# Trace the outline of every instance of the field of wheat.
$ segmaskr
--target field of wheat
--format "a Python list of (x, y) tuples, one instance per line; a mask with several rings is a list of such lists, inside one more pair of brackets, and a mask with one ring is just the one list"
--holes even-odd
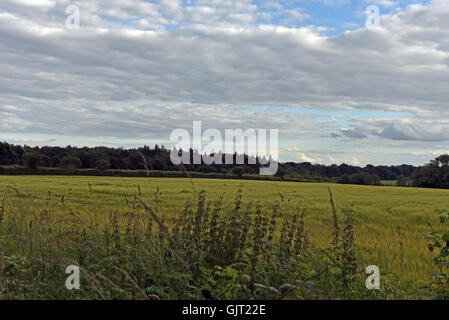
[[(86, 233), (116, 234), (138, 232), (144, 233), (147, 229), (148, 213), (135, 199), (141, 199), (158, 217), (150, 231), (156, 229), (158, 221), (169, 229), (176, 228), (177, 214), (183, 211), (189, 201), (196, 203), (200, 194), (204, 196), (204, 207), (209, 209), (219, 198), (223, 197), (223, 215), (229, 214), (231, 220), (236, 196), (241, 189), (242, 207), (249, 203), (258, 203), (262, 214), (273, 211), (273, 203), (279, 212), (279, 217), (292, 220), (300, 208), (304, 214), (306, 234), (318, 249), (328, 249), (332, 243), (334, 229), (331, 205), (329, 199), (329, 188), (332, 192), (338, 216), (343, 220), (345, 211), (351, 210), (353, 218), (355, 253), (362, 267), (370, 265), (378, 265), (384, 274), (393, 274), (399, 283), (426, 283), (437, 271), (428, 248), (425, 233), (432, 229), (441, 233), (445, 229), (439, 222), (439, 213), (449, 209), (449, 191), (439, 190), (392, 187), (378, 187), (309, 183), (219, 180), (211, 179), (80, 177), (51, 176), (1, 176), (0, 181), (2, 216), (8, 216), (9, 228), (15, 223), (20, 231), (15, 239), (4, 222), (0, 226), (3, 255), (19, 259), (39, 250), (46, 237), (58, 231), (60, 235), (76, 230)], [(274, 238), (285, 238), (289, 230), (279, 225), (272, 230)], [(53, 240), (47, 246), (69, 251), (74, 248), (61, 248), (77, 240), (68, 243)], [(74, 261), (88, 265), (88, 261)], [(142, 226), (133, 228), (132, 223)], [(114, 229), (114, 222), (119, 225)]]

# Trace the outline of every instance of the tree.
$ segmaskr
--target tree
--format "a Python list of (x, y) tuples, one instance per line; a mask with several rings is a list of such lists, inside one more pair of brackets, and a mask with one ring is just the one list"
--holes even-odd
[(283, 178), (284, 177), (288, 174), (289, 174), (289, 172), (286, 168), (282, 167), (280, 167), (277, 172), (275, 176)]
[(244, 167), (240, 166), (232, 168), (232, 173), (236, 175), (241, 176), (245, 173), (245, 171)]
[(350, 184), (350, 177), (346, 172), (345, 174), (341, 176), (337, 179), (337, 183), (344, 184)]
[(445, 154), (438, 157), (422, 167), (418, 168), (415, 172), (413, 176), (413, 185), (417, 187), (432, 188), (442, 188), (449, 189), (449, 155)]
[(345, 174), (338, 179), (337, 180), (338, 183), (348, 184), (367, 185), (380, 185), (381, 181), (378, 175), (376, 174), (370, 174), (366, 172), (359, 172), (361, 173), (357, 173), (350, 175)]
[(408, 182), (407, 178), (403, 175), (399, 175), (397, 179), (397, 186), (405, 187), (408, 186)]
[[(109, 169), (132, 170), (142, 170), (146, 167), (150, 170), (177, 171), (182, 169), (172, 163), (170, 157), (171, 150), (167, 149), (163, 146), (145, 147), (132, 149), (100, 147), (75, 147), (71, 146), (61, 147), (52, 146), (34, 147), (13, 145), (0, 141), (0, 165), (7, 166), (20, 164), (25, 165), (26, 153), (37, 153), (42, 155), (40, 166), (53, 168), (58, 167), (63, 167), (62, 159), (69, 155), (80, 159), (81, 165), (75, 164), (75, 168), (97, 168), (97, 159), (106, 159), (109, 163)], [(378, 166), (368, 165), (364, 168), (344, 164), (327, 166), (307, 162), (301, 163), (288, 162), (279, 164), (278, 177), (290, 178), (298, 176), (315, 180), (332, 178), (343, 183), (350, 183), (349, 176), (363, 172), (373, 175), (377, 175), (383, 180), (397, 180), (399, 174), (411, 179), (417, 168), (409, 165), (393, 166)], [(197, 172), (220, 172), (223, 167), (230, 171), (235, 165), (222, 166), (218, 164), (209, 165), (191, 164), (184, 163), (182, 170)], [(257, 174), (263, 158), (253, 159), (253, 156), (243, 155), (246, 165), (236, 165), (243, 167), (243, 174)], [(445, 168), (437, 171), (446, 176), (449, 183), (449, 155), (443, 155), (434, 160), (430, 168)], [(190, 153), (190, 160), (201, 155), (197, 150), (187, 149)], [(216, 157), (224, 162), (226, 154), (219, 152)], [(233, 158), (235, 164), (237, 153), (227, 155)], [(241, 170), (236, 168), (235, 174), (239, 174)], [(249, 160), (256, 160), (256, 164), (252, 164)], [(365, 181), (364, 177), (358, 177), (360, 181)], [(369, 177), (369, 181), (374, 180)]]
[(430, 165), (436, 166), (440, 168), (449, 168), (449, 154), (444, 154), (446, 155), (442, 155), (431, 161), (430, 160)]
[(42, 160), (42, 155), (38, 153), (33, 152), (31, 153), (27, 153), (23, 155), (23, 161), (25, 166), (29, 168), (34, 170), (38, 169), (38, 167)]
[(221, 174), (226, 174), (226, 175), (231, 173), (231, 171), (225, 168), (222, 168), (220, 171)]
[(429, 164), (422, 167), (418, 168), (413, 176), (413, 184), (415, 187), (432, 188), (440, 188), (442, 184), (441, 179), (439, 175), (438, 168)]
[(68, 171), (73, 171), (81, 167), (81, 160), (77, 157), (70, 155), (63, 157), (60, 161), (60, 162), (59, 166), (64, 169)]
[(110, 164), (108, 160), (104, 159), (101, 159), (96, 161), (96, 169), (101, 172), (103, 173), (107, 170), (110, 169)]
[(430, 188), (438, 188), (449, 189), (449, 155), (446, 154), (438, 157), (422, 167), (418, 168), (415, 172), (413, 176), (413, 184), (415, 187)]

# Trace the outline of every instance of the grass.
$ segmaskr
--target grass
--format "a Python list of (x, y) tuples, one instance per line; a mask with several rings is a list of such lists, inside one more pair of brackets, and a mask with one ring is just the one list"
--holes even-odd
[[(188, 201), (197, 202), (202, 190), (206, 190), (205, 206), (212, 206), (222, 196), (224, 212), (219, 216), (229, 220), (228, 215), (232, 214), (239, 188), (243, 193), (242, 207), (260, 202), (260, 211), (268, 218), (277, 202), (283, 219), (273, 233), (274, 241), (280, 241), (288, 231), (280, 226), (288, 220), (291, 225), (300, 203), (306, 210), (307, 236), (315, 249), (313, 260), (325, 261), (319, 250), (330, 248), (333, 241), (333, 223), (328, 191), (331, 187), (340, 219), (347, 208), (352, 208), (355, 245), (359, 267), (374, 265), (381, 266), (384, 274), (393, 273), (396, 278), (394, 286), (402, 286), (411, 292), (415, 291), (420, 279), (424, 283), (438, 272), (431, 260), (433, 255), (427, 250), (424, 233), (430, 230), (429, 222), (436, 231), (443, 232), (436, 210), (449, 209), (449, 190), (438, 190), (392, 187), (376, 187), (328, 184), (252, 181), (163, 178), (128, 178), (56, 176), (2, 176), (0, 181), (5, 215), (12, 211), (21, 223), (16, 239), (3, 228), (1, 238), (6, 256), (26, 259), (39, 243), (46, 243), (41, 237), (49, 236), (47, 227), (59, 228), (60, 235), (69, 232), (73, 226), (85, 225), (84, 232), (101, 234), (103, 238), (106, 231), (112, 235), (114, 231), (114, 219), (119, 221), (116, 232), (120, 235), (130, 233), (130, 215), (138, 218), (139, 239), (144, 233), (148, 214), (140, 204), (135, 202), (136, 195), (152, 209), (173, 234), (177, 236), (176, 226), (179, 221), (179, 213), (183, 211)], [(52, 244), (44, 244), (53, 248), (59, 259), (77, 258), (79, 264), (79, 253), (74, 255), (72, 248), (61, 248), (65, 243), (56, 241)], [(222, 277), (236, 277), (229, 265), (223, 264), (223, 269), (215, 272), (229, 273)], [(227, 293), (229, 297), (250, 298), (251, 294), (234, 295)], [(320, 269), (321, 262), (316, 262), (308, 271)], [(280, 280), (267, 281), (266, 285), (273, 283), (281, 286)], [(184, 296), (171, 293), (164, 296), (170, 298)], [(306, 294), (302, 290), (299, 296), (289, 296), (295, 298), (304, 298)], [(270, 269), (264, 265), (265, 271), (272, 275), (274, 271)], [(292, 275), (281, 280), (293, 282)], [(121, 264), (126, 275), (128, 268), (124, 267), (129, 261)], [(187, 221), (195, 225), (193, 214)], [(111, 257), (97, 252), (97, 257)], [(293, 265), (304, 262), (289, 261)], [(321, 298), (318, 294), (308, 298)], [(360, 293), (360, 297), (366, 298), (365, 293)], [(44, 219), (53, 222), (46, 225)], [(221, 298), (228, 297), (222, 291)], [(214, 263), (207, 266), (213, 270)], [(115, 298), (108, 295), (100, 290), (108, 298)], [(79, 233), (82, 228), (74, 227)], [(90, 263), (101, 264), (97, 260)], [(254, 242), (250, 251), (254, 250)], [(199, 297), (192, 293), (193, 298)], [(130, 259), (128, 250), (126, 256)]]

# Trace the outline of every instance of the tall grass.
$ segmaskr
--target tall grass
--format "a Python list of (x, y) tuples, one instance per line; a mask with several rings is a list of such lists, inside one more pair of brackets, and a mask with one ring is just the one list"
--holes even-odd
[[(354, 242), (354, 229), (351, 208), (341, 223), (333, 198), (330, 192), (331, 208), (328, 219), (333, 222), (334, 238), (327, 249), (320, 249), (310, 241), (305, 201), (298, 201), (295, 212), (286, 212), (279, 201), (273, 202), (271, 212), (263, 212), (261, 202), (244, 202), (244, 194), (240, 188), (236, 194), (232, 206), (224, 206), (223, 198), (208, 200), (206, 191), (200, 191), (195, 198), (187, 203), (183, 212), (168, 217), (158, 202), (159, 190), (155, 192), (151, 205), (142, 200), (140, 186), (136, 195), (127, 201), (127, 207), (109, 211), (108, 217), (100, 217), (93, 212), (84, 214), (65, 206), (64, 195), (56, 201), (49, 194), (47, 205), (37, 208), (33, 204), (33, 195), (21, 193), (16, 187), (2, 201), (0, 208), (0, 299), (363, 299), (395, 297), (395, 293), (385, 286), (379, 293), (365, 289), (365, 277), (361, 264), (357, 261)], [(72, 291), (65, 288), (65, 269), (69, 264), (81, 267), (81, 289)]]
[[(441, 271), (432, 262), (433, 254), (428, 252), (423, 234), (431, 222), (436, 232), (444, 232), (446, 227), (433, 224), (439, 219), (433, 209), (449, 207), (447, 191), (404, 188), (378, 188), (320, 184), (245, 182), (228, 180), (100, 178), (78, 177), (22, 177), (2, 177), (0, 183), (0, 299), (211, 299), (372, 299), (430, 298), (435, 296), (431, 275)], [(366, 290), (364, 268), (372, 264), (380, 266), (382, 271), (381, 290), (373, 292)], [(81, 291), (72, 291), (65, 289), (65, 268), (72, 264), (81, 266)], [(448, 296), (440, 293), (436, 297)]]

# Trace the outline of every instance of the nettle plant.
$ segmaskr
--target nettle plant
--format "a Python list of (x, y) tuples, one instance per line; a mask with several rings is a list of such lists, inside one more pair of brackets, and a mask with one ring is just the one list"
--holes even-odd
[[(431, 259), (435, 263), (439, 270), (439, 274), (434, 277), (434, 282), (432, 286), (435, 288), (446, 289), (448, 283), (449, 277), (447, 273), (447, 268), (449, 268), (449, 230), (445, 233), (440, 233), (433, 230), (426, 234), (426, 239), (430, 241), (428, 245), (429, 251), (437, 254)], [(436, 213), (439, 214), (440, 222), (442, 224), (446, 224), (449, 220), (449, 213), (444, 210), (436, 210)]]

